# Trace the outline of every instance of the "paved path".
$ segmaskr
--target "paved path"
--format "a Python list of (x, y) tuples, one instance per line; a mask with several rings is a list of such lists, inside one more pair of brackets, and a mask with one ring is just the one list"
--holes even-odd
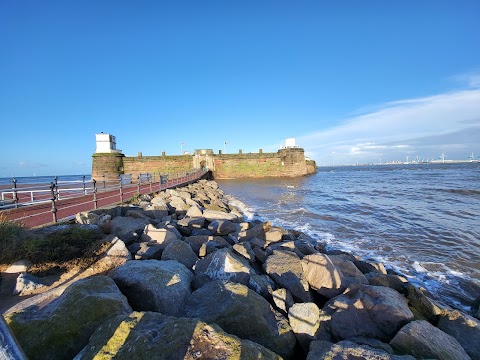
[[(160, 184), (159, 182), (142, 184), (139, 188), (137, 184), (123, 185), (122, 189), (118, 188), (111, 190), (101, 191), (96, 194), (96, 202), (93, 194), (84, 195), (55, 201), (56, 215), (57, 221), (65, 220), (71, 218), (78, 212), (87, 211), (115, 204), (121, 203), (131, 198), (138, 193), (145, 194), (156, 192), (170, 188), (180, 187), (196, 181), (207, 176), (209, 173), (195, 173), (187, 177), (171, 180), (164, 184)], [(5, 210), (1, 212), (8, 220), (12, 220), (21, 223), (30, 228), (48, 224), (55, 222), (54, 212), (52, 210), (52, 201), (36, 204), (26, 206), (20, 206), (15, 209)]]

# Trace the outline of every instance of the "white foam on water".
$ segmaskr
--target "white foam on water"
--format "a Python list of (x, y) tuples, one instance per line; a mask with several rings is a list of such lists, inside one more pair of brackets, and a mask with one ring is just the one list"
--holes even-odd
[(240, 200), (230, 195), (227, 195), (226, 198), (228, 201), (228, 203), (235, 207), (239, 209), (239, 210), (244, 216), (247, 220), (254, 220), (257, 215), (254, 209), (246, 204)]

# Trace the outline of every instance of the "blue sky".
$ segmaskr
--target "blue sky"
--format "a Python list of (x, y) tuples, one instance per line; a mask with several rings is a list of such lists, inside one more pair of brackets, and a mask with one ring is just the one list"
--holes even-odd
[(140, 150), (144, 155), (179, 154), (183, 142), (183, 150), (192, 151), (197, 148), (223, 149), (225, 140), (227, 152), (274, 151), (280, 147), (285, 138), (293, 137), (318, 164), (369, 162), (404, 160), (408, 157), (433, 158), (444, 152), (449, 159), (465, 159), (473, 152), (480, 156), (480, 1), (267, 1), (28, 1), (0, 0), (0, 177), (90, 173), (96, 133), (103, 131), (117, 136), (117, 147), (127, 155), (136, 155)]

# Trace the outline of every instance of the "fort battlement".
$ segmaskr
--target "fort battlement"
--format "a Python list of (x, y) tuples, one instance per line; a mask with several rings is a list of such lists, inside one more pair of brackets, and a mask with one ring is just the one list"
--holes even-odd
[[(211, 149), (195, 150), (194, 155), (167, 155), (163, 153), (159, 156), (144, 156), (140, 153), (136, 156), (126, 156), (116, 149), (114, 144), (110, 146), (104, 144), (99, 148), (110, 150), (110, 152), (98, 152), (98, 144), (97, 151), (92, 158), (92, 179), (109, 178), (117, 178), (122, 174), (131, 174), (135, 177), (141, 174), (150, 173), (162, 174), (187, 172), (193, 169), (203, 169), (211, 171), (215, 179), (255, 178), (274, 177), (292, 177), (303, 176), (316, 172), (316, 166), (314, 161), (305, 158), (304, 149), (294, 145), (286, 146), (274, 153), (265, 153), (261, 150), (257, 153), (244, 153), (240, 150), (236, 153), (223, 154), (220, 150), (217, 154)], [(291, 145), (293, 139), (287, 139)]]

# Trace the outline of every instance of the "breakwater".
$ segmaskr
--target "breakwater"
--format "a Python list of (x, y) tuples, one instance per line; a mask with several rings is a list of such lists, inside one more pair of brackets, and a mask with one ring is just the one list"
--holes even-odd
[(324, 243), (303, 233), (257, 220), (246, 222), (242, 214), (215, 183), (203, 180), (186, 187), (165, 191), (153, 196), (142, 196), (136, 205), (103, 209), (77, 215), (77, 222), (110, 231), (106, 240), (109, 244), (99, 261), (111, 269), (104, 275), (93, 276), (70, 285), (60, 297), (41, 309), (16, 307), (7, 311), (7, 320), (25, 352), (33, 358), (55, 357), (58, 353), (67, 358), (87, 359), (103, 355), (133, 359), (147, 356), (164, 359), (183, 359), (201, 356), (211, 359), (237, 358), (294, 359), (312, 359), (355, 355), (361, 358), (410, 359), (417, 357), (448, 359), (476, 358), (479, 354), (479, 322), (472, 315), (479, 316), (477, 307), (471, 315), (454, 310), (431, 299), (428, 292), (395, 273), (386, 271), (382, 263), (361, 258), (356, 254), (326, 248)]

